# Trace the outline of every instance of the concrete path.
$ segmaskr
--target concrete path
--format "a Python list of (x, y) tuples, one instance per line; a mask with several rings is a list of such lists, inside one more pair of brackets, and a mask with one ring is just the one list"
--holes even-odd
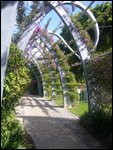
[(22, 97), (20, 103), (18, 107), (16, 107), (17, 117), (24, 125), (27, 131), (31, 136), (35, 144), (37, 150), (38, 149), (103, 149), (96, 140), (89, 135), (84, 128), (83, 128), (79, 125), (79, 121), (78, 117), (75, 116), (69, 112), (65, 109), (58, 106), (53, 102), (52, 101), (48, 101), (43, 98), (31, 95), (27, 95)]

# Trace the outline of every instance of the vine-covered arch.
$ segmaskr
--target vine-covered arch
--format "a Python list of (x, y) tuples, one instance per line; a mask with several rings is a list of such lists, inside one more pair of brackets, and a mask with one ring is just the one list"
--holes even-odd
[[(18, 44), (18, 46), (21, 50), (26, 51), (27, 46), (28, 46), (30, 41), (29, 41), (32, 36), (37, 25), (47, 14), (49, 12), (53, 9), (55, 10), (55, 11), (61, 19), (66, 26), (72, 36), (72, 37), (74, 41), (77, 46), (78, 50), (78, 54), (81, 60), (83, 66), (86, 82), (88, 98), (89, 104), (90, 102), (89, 106), (91, 106), (90, 110), (92, 110), (94, 106), (93, 105), (94, 103), (90, 101), (90, 95), (88, 89), (88, 83), (87, 74), (86, 65), (90, 57), (90, 53), (91, 49), (88, 49), (86, 44), (85, 44), (84, 40), (79, 32), (80, 31), (76, 28), (68, 15), (68, 14), (63, 6), (65, 4), (70, 4), (74, 6), (76, 5), (78, 7), (85, 13), (94, 21), (96, 22), (94, 26), (95, 26), (95, 39), (94, 46), (97, 46), (99, 38), (99, 31), (98, 24), (94, 16), (90, 10), (81, 3), (76, 1), (74, 2), (70, 1), (66, 1), (62, 2), (62, 4), (57, 1), (53, 1), (49, 2), (45, 2), (45, 6), (43, 10), (42, 8), (42, 12), (41, 12), (35, 17), (33, 22), (26, 30), (22, 36)], [(58, 64), (58, 66), (61, 73), (62, 71), (62, 70)], [(49, 43), (46, 43), (46, 47), (48, 44)], [(16, 10), (16, 5), (15, 8)], [(57, 64), (57, 59), (56, 62)], [(2, 80), (3, 82), (3, 79)]]
[[(49, 12), (53, 9), (54, 9), (56, 13), (57, 13), (68, 29), (72, 36), (78, 48), (78, 54), (81, 60), (83, 66), (84, 72), (85, 77), (86, 81), (87, 92), (89, 104), (89, 110), (92, 110), (94, 106), (94, 102), (90, 102), (90, 95), (88, 89), (88, 83), (86, 66), (88, 59), (89, 61), (90, 55), (90, 51), (92, 51), (92, 50), (87, 48), (87, 46), (81, 36), (78, 29), (76, 29), (76, 28), (71, 20), (68, 15), (64, 7), (63, 8), (63, 4), (70, 4), (78, 7), (89, 16), (91, 20), (95, 22), (95, 37), (94, 46), (97, 46), (99, 38), (99, 29), (98, 24), (94, 16), (90, 10), (81, 3), (76, 1), (76, 2), (67, 1), (62, 3), (62, 5), (58, 2), (56, 1), (52, 1), (54, 2), (48, 2), (46, 6), (45, 4), (44, 15), (43, 17)], [(37, 27), (32, 27), (37, 21), (38, 23), (42, 20), (42, 16), (37, 16), (37, 20), (30, 26), (28, 30), (31, 32), (27, 32), (26, 30), (22, 37), (18, 45), (21, 49), (26, 50), (28, 46), (32, 39), (31, 38), (33, 35), (34, 34), (33, 29), (36, 30), (37, 30)], [(30, 34), (29, 40), (26, 41), (26, 36), (27, 34), (27, 38)], [(26, 46), (25, 43), (22, 43), (23, 40), (27, 42)], [(31, 34), (32, 31), (32, 36)], [(21, 46), (20, 44), (21, 42)]]

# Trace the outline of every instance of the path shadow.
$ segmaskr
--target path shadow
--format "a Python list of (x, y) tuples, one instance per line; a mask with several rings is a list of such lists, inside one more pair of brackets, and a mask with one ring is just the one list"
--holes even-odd
[[(31, 96), (27, 97), (27, 95), (22, 101), (21, 99), (20, 106), (21, 108), (25, 108), (23, 107), (26, 106), (34, 108), (34, 107), (37, 108), (35, 107), (42, 109), (42, 110), (45, 114), (49, 116), (48, 109), (49, 108), (54, 111), (56, 112), (60, 112), (56, 109), (55, 110), (55, 106), (48, 104), (49, 101), (40, 99), (40, 97), (29, 97)], [(28, 104), (26, 104), (25, 100), (26, 102), (26, 99)], [(34, 100), (35, 104), (33, 102)]]
[(79, 120), (73, 119), (59, 118), (49, 117), (25, 116), (18, 116), (23, 119), (26, 127), (27, 132), (30, 134), (33, 139), (36, 146), (36, 149), (106, 149), (101, 144), (97, 144), (99, 143), (92, 137), (87, 133), (87, 131), (82, 128), (79, 123)]

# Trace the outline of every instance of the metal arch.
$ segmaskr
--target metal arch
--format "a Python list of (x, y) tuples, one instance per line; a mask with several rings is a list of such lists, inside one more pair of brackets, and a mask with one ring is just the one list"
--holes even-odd
[(72, 1), (64, 1), (63, 4), (70, 4), (71, 3), (72, 5), (75, 5), (78, 6), (78, 8), (79, 8), (84, 11), (83, 11), (87, 15), (89, 16), (90, 19), (95, 22), (94, 28), (95, 27), (95, 42), (94, 42), (94, 46), (96, 47), (99, 41), (99, 35), (100, 33), (99, 33), (99, 26), (98, 26), (98, 23), (94, 15), (93, 15), (93, 13), (89, 10), (89, 8), (87, 9), (87, 7), (82, 3), (78, 1), (73, 1), (73, 3), (71, 3)]
[[(53, 33), (49, 31), (48, 34), (53, 34), (59, 38), (60, 40), (61, 38), (61, 40), (70, 50), (71, 51), (80, 58), (79, 55), (76, 54), (76, 53), (67, 43), (61, 36), (55, 33)], [(47, 61), (45, 60), (48, 65), (49, 69), (49, 72), (51, 80), (52, 92), (53, 90), (54, 91), (54, 88), (55, 90), (54, 84), (52, 80), (52, 72), (50, 71), (51, 69)], [(39, 46), (41, 48), (39, 44), (38, 45), (37, 47), (35, 44), (32, 45), (35, 45), (35, 48), (36, 46), (39, 50)], [(54, 94), (55, 95), (55, 93), (53, 92), (51, 93), (53, 94), (52, 96), (53, 97)], [(40, 53), (43, 55), (41, 51), (40, 49)], [(31, 52), (31, 51), (30, 50), (30, 52)], [(59, 74), (60, 76), (60, 73)], [(62, 90), (63, 90), (63, 89), (62, 88)], [(66, 105), (66, 104), (65, 103), (65, 105)]]
[[(37, 65), (32, 58), (34, 57), (31, 58), (29, 58), (29, 62), (31, 59), (31, 62), (34, 62), (36, 64), (37, 68), (39, 71), (39, 72), (41, 79), (42, 84), (43, 85), (43, 75), (41, 72), (42, 72), (39, 65), (37, 67)], [(38, 84), (38, 92), (39, 90), (41, 94), (40, 96), (44, 95), (45, 94), (44, 90), (44, 86), (43, 86), (42, 86), (43, 91), (43, 93), (41, 93), (42, 91), (40, 89), (41, 85), (40, 87), (41, 84), (39, 81), (40, 84)], [(38, 82), (38, 76), (36, 74), (35, 69), (31, 67), (34, 72), (34, 73), (36, 77)], [(28, 59), (28, 57), (29, 56), (25, 55), (27, 58)], [(30, 53), (30, 55), (31, 55), (31, 54)], [(36, 58), (34, 58), (34, 59), (35, 59)], [(30, 64), (29, 63), (29, 65), (30, 65)]]
[[(6, 5), (2, 6), (4, 7), (1, 6), (1, 103), (2, 101), (3, 94), (3, 90), (5, 75), (7, 64), (7, 63), (9, 52), (10, 47), (11, 39), (13, 32), (14, 23), (16, 22), (17, 7), (18, 3), (17, 1), (15, 2), (11, 1), (7, 1)], [(12, 5), (7, 5), (7, 3), (11, 4)], [(6, 21), (8, 20), (9, 22)]]
[[(39, 79), (38, 81), (39, 78), (36, 73), (35, 70), (31, 65), (29, 60), (27, 59), (28, 64), (31, 70), (33, 70), (33, 72), (36, 78), (38, 84), (38, 94), (39, 96), (43, 96), (43, 93), (42, 92), (43, 90), (42, 91), (40, 90), (42, 79), (40, 72), (39, 70), (40, 77), (41, 77), (41, 82), (38, 82), (39, 81), (40, 81)], [(25, 57), (28, 57), (25, 55), (24, 53)], [(43, 85), (42, 88), (43, 89)], [(31, 62), (32, 62), (32, 61), (31, 60)], [(40, 92), (39, 93), (39, 91), (40, 91)]]
[[(40, 48), (41, 49), (40, 45), (38, 45), (34, 44), (34, 46), (38, 49), (45, 60), (46, 64), (48, 68), (49, 73), (51, 82), (52, 94), (52, 98), (54, 93), (55, 94), (54, 92), (53, 92), (55, 88), (54, 87), (52, 77), (53, 79), (52, 71), (50, 65), (48, 61), (44, 56), (45, 55), (41, 52)], [(44, 50), (43, 49), (43, 51), (44, 51)]]
[[(56, 94), (54, 90), (56, 88), (54, 87), (54, 81), (52, 80), (53, 76), (52, 76), (52, 72), (50, 72), (50, 76), (51, 76), (51, 84), (52, 84), (52, 98)], [(52, 55), (52, 52), (50, 52), (50, 49), (48, 49), (48, 47), (45, 48), (48, 49), (52, 56), (53, 56), (54, 62), (56, 64), (56, 66), (58, 66), (55, 60), (54, 54)], [(61, 82), (61, 85), (62, 85), (61, 74), (60, 74), (60, 70), (58, 69), (59, 72), (59, 76), (60, 76), (60, 82)], [(66, 107), (65, 97), (64, 97), (64, 107)], [(63, 89), (63, 86), (62, 86), (62, 93), (64, 95), (63, 91), (64, 89)], [(45, 44), (45, 42), (44, 41), (42, 41)], [(36, 37), (35, 40), (37, 40)], [(32, 42), (35, 42), (35, 41), (32, 41)], [(50, 68), (51, 71), (51, 68)], [(39, 44), (38, 44), (39, 45)], [(36, 45), (35, 45), (36, 46)], [(38, 47), (37, 48), (38, 48)], [(58, 68), (58, 67), (57, 67)]]
[[(27, 45), (30, 38), (31, 37), (35, 27), (38, 25), (36, 24), (39, 24), (44, 17), (52, 10), (52, 8), (48, 6), (46, 6), (44, 11), (42, 12), (44, 13), (40, 12), (34, 19), (34, 22), (30, 25), (29, 26), (26, 30), (21, 37), (20, 41), (18, 43), (18, 47), (23, 50), (25, 50), (26, 46)], [(92, 20), (96, 22), (95, 27), (95, 36), (96, 34), (95, 47), (98, 43), (99, 39), (99, 29), (98, 24), (92, 12), (88, 9), (86, 12), (86, 13)], [(76, 5), (81, 9), (84, 10), (86, 10), (86, 6), (81, 3), (77, 1), (75, 2), (73, 2), (73, 5)], [(72, 2), (73, 1), (66, 1), (62, 2), (65, 4), (69, 4), (72, 5)], [(56, 3), (56, 7), (57, 6), (60, 4), (55, 1), (52, 1), (52, 3)]]
[[(53, 77), (51, 68), (49, 64), (46, 59), (45, 60), (45, 61), (48, 67), (48, 69), (50, 76), (51, 81), (52, 93), (52, 98), (54, 94), (55, 96), (54, 88), (55, 90), (54, 86), (54, 82), (52, 81), (52, 77)], [(41, 45), (37, 45), (33, 44), (32, 47), (34, 45), (38, 50), (41, 49), (41, 47), (39, 46)], [(40, 52), (43, 57), (44, 59), (45, 57), (43, 55), (45, 54), (42, 54), (41, 50), (40, 51)], [(33, 50), (30, 50), (30, 55), (32, 55), (31, 52)], [(36, 56), (37, 51), (35, 54)], [(33, 40), (33, 42), (34, 42), (34, 41)], [(37, 44), (38, 44), (38, 43), (37, 42)], [(40, 47), (40, 48), (39, 49), (39, 47)], [(34, 57), (34, 54), (33, 55)]]
[[(50, 71), (49, 72), (50, 72), (50, 77), (51, 77), (51, 85), (52, 85), (52, 97), (54, 97), (54, 95), (56, 95), (56, 92), (54, 90), (55, 89), (55, 86), (54, 86), (54, 80), (52, 80), (53, 77), (53, 75), (52, 75), (52, 71), (50, 66), (49, 63), (47, 61), (48, 67)], [(55, 59), (54, 56), (52, 55), (52, 52), (50, 52), (50, 50), (46, 47), (46, 49), (48, 49), (51, 54), (51, 56), (53, 56), (54, 63), (56, 64), (57, 67), (57, 63), (55, 62)], [(58, 69), (58, 72), (59, 72), (59, 77), (61, 75), (59, 69)], [(62, 80), (61, 80), (61, 77), (60, 77), (60, 81), (62, 86)], [(63, 94), (63, 87), (62, 87), (62, 94)], [(66, 107), (66, 104), (64, 104), (64, 107)], [(43, 42), (45, 44), (44, 41)], [(38, 48), (38, 47), (37, 47)], [(42, 54), (43, 55), (43, 54)], [(57, 68), (58, 68), (58, 67)]]
[[(69, 17), (67, 13), (61, 6), (57, 6), (57, 3), (59, 2), (55, 1), (53, 3), (53, 1), (49, 3), (53, 8), (62, 20), (67, 27), (73, 38), (75, 43), (77, 44), (79, 54), (81, 58), (82, 65), (84, 70), (84, 74), (86, 83), (87, 96), (88, 100), (89, 112), (91, 112), (95, 106), (93, 105), (95, 105), (91, 99), (90, 100), (89, 86), (88, 82), (87, 69), (87, 61), (89, 60), (90, 56), (88, 53), (89, 53), (86, 45), (80, 34), (78, 30), (77, 31), (74, 25)], [(78, 38), (79, 36), (79, 40)]]
[[(81, 58), (82, 63), (84, 71), (86, 82), (87, 89), (88, 99), (89, 104), (90, 102), (90, 100), (88, 90), (88, 83), (87, 74), (86, 65), (87, 61), (90, 57), (89, 53), (88, 55), (88, 50), (86, 45), (83, 40), (79, 32), (78, 30), (77, 32), (77, 30), (69, 17), (66, 11), (61, 7), (57, 1), (52, 1), (47, 4), (51, 5), (49, 6), (52, 7), (59, 16), (64, 23), (67, 27), (71, 34), (74, 40), (78, 47), (78, 51)], [(99, 30), (98, 25), (96, 22), (95, 28), (96, 38), (95, 45), (97, 45), (99, 38)], [(91, 18), (92, 18), (94, 22), (94, 18), (96, 20), (94, 16), (91, 12), (87, 10), (87, 12), (86, 10), (87, 14), (91, 15), (92, 14)], [(25, 42), (23, 46), (24, 47), (23, 49), (22, 47), (20, 48), (24, 50), (28, 41), (29, 40), (25, 41), (23, 42)], [(29, 39), (30, 37), (31, 34), (32, 36), (33, 28), (31, 33), (30, 31), (30, 34), (27, 35), (30, 35), (26, 38)], [(80, 5), (80, 7), (84, 9), (82, 5)], [(39, 23), (40, 19), (40, 17), (38, 20)], [(90, 109), (90, 105), (89, 106), (89, 111)], [(62, 3), (66, 3), (68, 2), (64, 2)], [(46, 15), (48, 12), (50, 11), (46, 12)], [(49, 8), (50, 10), (52, 9), (50, 8)], [(77, 5), (77, 1), (76, 4)], [(93, 15), (93, 19), (92, 17)], [(22, 40), (24, 40), (23, 38)], [(79, 5), (79, 2), (78, 4)]]
[[(37, 38), (41, 38), (39, 39), (44, 43), (46, 47), (52, 55), (55, 63), (58, 69), (60, 77), (61, 84), (62, 86), (62, 90), (64, 102), (64, 107), (66, 108), (67, 107), (71, 107), (71, 104), (68, 99), (69, 99), (68, 96), (65, 95), (65, 94), (68, 90), (66, 86), (65, 85), (66, 82), (64, 78), (65, 76), (65, 72), (61, 69), (63, 68), (59, 65), (58, 60), (58, 58), (54, 56), (57, 54), (48, 47), (50, 46), (48, 42), (47, 44), (42, 38), (42, 36), (37, 35)], [(35, 39), (36, 41), (36, 36)], [(33, 43), (33, 40), (32, 41)]]
[(31, 60), (34, 62), (35, 62), (36, 65), (40, 73), (42, 81), (43, 87), (43, 94), (45, 98), (46, 92), (44, 88), (44, 84), (45, 82), (44, 81), (43, 74), (38, 63), (33, 57), (32, 55), (29, 55)]
[[(44, 44), (44, 46), (45, 44), (47, 49), (48, 49), (52, 56), (54, 60), (54, 62), (56, 65), (57, 66), (60, 78), (60, 80), (62, 88), (62, 95), (65, 95), (66, 91), (65, 93), (65, 86), (62, 82), (62, 74), (61, 69), (62, 68), (58, 67), (58, 62), (57, 64), (58, 60), (56, 63), (54, 54), (49, 47), (49, 45), (47, 46), (45, 42), (46, 41), (43, 41), (41, 37), (36, 35), (38, 37), (36, 38), (35, 36), (35, 40), (37, 40), (37, 38), (41, 38), (40, 39)], [(68, 107), (67, 106), (66, 104), (68, 103), (66, 103), (67, 101), (67, 97), (65, 96), (63, 96), (64, 102), (64, 107)], [(34, 42), (33, 39), (32, 42)], [(30, 43), (31, 45), (33, 44), (31, 43)], [(53, 94), (55, 94), (54, 92)], [(60, 69), (59, 70), (59, 68), (60, 68)]]
[(38, 37), (39, 37), (41, 41), (43, 41), (47, 48), (52, 55), (55, 63), (58, 69), (60, 77), (61, 84), (62, 86), (62, 90), (64, 102), (64, 108), (69, 107), (71, 107), (71, 103), (69, 101), (69, 97), (64, 94), (68, 91), (68, 90), (66, 86), (65, 87), (66, 82), (64, 78), (65, 77), (65, 73), (62, 68), (58, 62), (58, 58), (54, 55), (58, 55), (56, 53), (49, 48), (49, 43), (45, 43), (46, 42), (42, 39), (43, 38), (38, 35)]
[(68, 44), (64, 39), (64, 38), (56, 33), (49, 31), (48, 30), (48, 34), (50, 34), (54, 35), (60, 39), (69, 49), (72, 53), (74, 53), (80, 60), (80, 57)]
[[(38, 79), (40, 79), (37, 75), (35, 70), (33, 66), (31, 66), (31, 64), (28, 64), (30, 68), (34, 73), (35, 76), (38, 83), (38, 94), (39, 96), (43, 96), (43, 91), (42, 93), (43, 89), (42, 91), (41, 88), (42, 82), (38, 82), (41, 81)], [(41, 75), (39, 76), (41, 77)], [(32, 65), (33, 65), (34, 64), (32, 64)], [(39, 73), (40, 75), (40, 72)], [(41, 80), (42, 80), (43, 79), (41, 79)]]
[[(33, 61), (36, 65), (38, 70), (39, 70), (39, 75), (40, 73), (42, 83), (43, 87), (42, 85), (43, 92), (44, 93), (41, 93), (40, 97), (42, 94), (45, 98), (45, 94), (46, 92), (44, 90), (43, 77), (43, 76), (42, 72), (38, 63), (35, 62), (37, 62), (33, 56), (29, 53), (29, 55), (27, 52), (27, 56), (24, 52), (24, 54), (28, 61), (29, 60), (30, 62), (30, 59), (32, 63)], [(40, 90), (40, 86), (39, 85), (41, 85), (41, 84), (38, 84), (38, 89), (38, 91), (42, 92)], [(32, 68), (34, 72), (37, 79), (38, 82), (38, 78), (36, 74), (34, 69)], [(32, 57), (29, 57), (30, 56)], [(29, 63), (29, 65), (30, 65), (30, 64)]]
[[(45, 92), (44, 93), (44, 97), (46, 97), (47, 91), (45, 89), (45, 81), (43, 77), (44, 84), (44, 88)], [(50, 81), (51, 79), (50, 73), (49, 71)], [(37, 62), (38, 64), (38, 59)], [(40, 65), (39, 64), (39, 66), (40, 66)], [(49, 70), (49, 69), (48, 68), (48, 70)], [(42, 72), (43, 74), (43, 71)], [(51, 85), (51, 87), (52, 87), (52, 86)]]

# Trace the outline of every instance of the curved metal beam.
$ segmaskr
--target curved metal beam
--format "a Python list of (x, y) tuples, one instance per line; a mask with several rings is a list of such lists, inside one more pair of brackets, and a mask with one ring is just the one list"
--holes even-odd
[[(90, 57), (87, 46), (86, 45), (79, 32), (75, 27), (68, 15), (66, 11), (60, 6), (58, 6), (58, 2), (56, 1), (52, 1), (48, 4), (50, 4), (62, 20), (67, 27), (69, 32), (70, 32), (74, 40), (75, 44), (77, 44), (79, 55), (80, 55), (83, 68), (84, 72), (84, 75), (86, 83), (87, 95), (89, 107), (89, 112), (92, 111), (95, 106), (95, 104), (89, 100), (92, 100), (90, 99), (89, 86), (88, 82), (87, 69), (87, 61), (88, 61)], [(79, 40), (78, 38), (79, 36)]]
[[(35, 28), (36, 28), (37, 24), (39, 24), (42, 20), (52, 9), (52, 7), (50, 6), (46, 6), (44, 12), (39, 12), (37, 16), (34, 18), (34, 22), (31, 24), (29, 26), (26, 30), (21, 37), (20, 41), (18, 43), (18, 47), (24, 51), (26, 47), (26, 44), (27, 46), (29, 40), (32, 35)], [(96, 22), (95, 27), (95, 33), (96, 37), (94, 38), (96, 38), (95, 43), (95, 47), (98, 43), (99, 39), (99, 31), (98, 24), (93, 14), (89, 9), (87, 11), (87, 7), (80, 2), (76, 1), (72, 3), (72, 1), (64, 1), (63, 4), (66, 4), (75, 5), (80, 8), (80, 9), (84, 11), (85, 10), (86, 10), (85, 12), (92, 20)], [(58, 7), (59, 5), (59, 3), (54, 4)], [(57, 1), (52, 1), (52, 3), (54, 3)]]
[[(87, 7), (82, 3), (78, 1), (74, 1), (72, 4), (72, 1), (64, 1), (61, 3), (65, 4), (69, 4), (74, 5), (81, 9), (87, 16), (89, 16), (90, 19), (95, 22), (95, 26), (94, 24), (95, 30), (95, 39), (94, 46), (96, 47), (98, 43), (99, 39), (99, 29), (98, 22), (97, 22), (95, 17), (91, 11), (90, 12), (89, 7)], [(52, 1), (49, 3), (47, 4), (51, 4), (54, 5), (55, 8), (59, 7), (59, 3), (56, 1)]]
[[(67, 27), (73, 38), (75, 43), (77, 44), (78, 50), (82, 63), (84, 71), (86, 82), (87, 90), (88, 98), (88, 102), (90, 103), (90, 99), (89, 95), (88, 84), (87, 71), (86, 64), (90, 57), (89, 52), (86, 45), (79, 32), (75, 27), (75, 26), (72, 22), (67, 13), (63, 7), (59, 5), (58, 1), (52, 1), (48, 3), (50, 6), (49, 10), (50, 8), (51, 10), (51, 6), (59, 16), (64, 23)], [(77, 6), (84, 10), (86, 9), (85, 13), (86, 12), (94, 22), (95, 21), (97, 21), (96, 20), (94, 16), (90, 10), (87, 10), (87, 8), (82, 3), (78, 2), (76, 2), (76, 6)], [(96, 36), (95, 45), (96, 47), (99, 39), (99, 32), (98, 23), (96, 22), (95, 27), (95, 34)], [(63, 4), (67, 4), (68, 2), (70, 5), (70, 1), (65, 1), (67, 2), (63, 2)], [(24, 44), (24, 49), (22, 50), (25, 50), (25, 46)], [(90, 105), (89, 106), (89, 111), (90, 109)], [(27, 44), (26, 42), (25, 44)], [(93, 107), (92, 105), (91, 107)]]
[[(36, 72), (33, 66), (31, 66), (30, 62), (28, 65), (29, 65), (30, 68), (34, 72), (34, 75), (35, 75), (38, 85), (38, 94), (39, 96), (43, 96), (43, 92), (42, 92), (43, 90), (41, 90), (41, 86), (44, 87), (42, 86), (42, 81), (40, 82), (40, 77), (42, 76), (40, 75), (40, 77), (37, 76)], [(40, 72), (39, 73), (40, 74)], [(38, 69), (38, 68), (37, 68)], [(41, 80), (42, 80), (42, 79)]]
[(17, 1), (13, 2), (15, 1), (6, 1), (8, 2), (3, 1), (2, 4), (3, 2), (3, 6), (1, 8), (1, 103), (2, 101), (3, 94), (3, 90), (5, 75), (7, 64), (7, 63), (9, 52), (11, 42), (11, 38), (13, 34), (13, 30), (14, 24), (16, 21), (17, 7), (18, 3)]
[(66, 75), (59, 63), (58, 60), (57, 56), (56, 58), (57, 54), (53, 51), (52, 51), (50, 47), (48, 46), (50, 46), (49, 43), (45, 43), (45, 41), (41, 38), (44, 36), (39, 36), (38, 34), (38, 36), (42, 42), (44, 42), (45, 45), (49, 51), (52, 55), (54, 59), (54, 61), (58, 69), (60, 77), (61, 85), (62, 85), (62, 89), (64, 101), (64, 108), (69, 107), (71, 107), (71, 102), (70, 104), (69, 98), (66, 94), (68, 90), (65, 84), (68, 82), (65, 80), (65, 75)]
[(69, 49), (72, 53), (74, 53), (80, 60), (80, 57), (68, 44), (61, 35), (59, 35), (56, 33), (49, 31), (48, 30), (48, 34), (50, 34), (54, 35), (60, 39)]
[[(55, 93), (54, 94), (54, 90), (55, 88), (53, 82), (53, 74), (51, 69), (50, 64), (47, 59), (46, 59), (44, 55), (41, 51), (41, 48), (43, 48), (39, 45), (34, 44), (37, 49), (39, 50), (45, 61), (48, 69), (51, 82), (52, 92), (52, 98)], [(44, 51), (44, 50), (43, 49), (43, 51)], [(36, 54), (35, 53), (35, 55), (36, 55)]]
[[(54, 85), (54, 81), (52, 79), (53, 77), (51, 68), (49, 63), (42, 52), (41, 51), (42, 47), (37, 43), (37, 45), (33, 43), (32, 46), (34, 45), (40, 52), (43, 57), (45, 60), (46, 64), (48, 68), (49, 73), (51, 81), (52, 92), (52, 96), (53, 98), (55, 94), (55, 90), (53, 89), (55, 89)], [(32, 55), (32, 50), (34, 49), (30, 50), (30, 55)], [(33, 53), (33, 57), (37, 54), (38, 50), (36, 53), (35, 51), (35, 55)], [(35, 42), (35, 41), (34, 40), (34, 42)], [(44, 49), (43, 50), (44, 52)]]
[[(70, 105), (68, 101), (67, 96), (64, 94), (68, 91), (67, 90), (65, 86), (64, 79), (63, 78), (65, 74), (62, 69), (58, 62), (58, 60), (55, 56), (55, 53), (52, 51), (51, 50), (49, 47), (49, 44), (48, 46), (46, 42), (45, 44), (45, 42), (42, 38), (43, 37), (38, 35), (37, 38), (40, 38), (40, 39), (44, 44), (48, 50), (51, 54), (54, 60), (54, 62), (56, 65), (58, 69), (61, 83), (62, 87), (63, 96), (64, 100), (64, 107), (67, 108), (65, 107), (70, 107)], [(35, 40), (37, 40), (36, 37)], [(34, 42), (33, 39), (32, 42)], [(31, 45), (32, 45), (32, 44), (31, 43)], [(68, 104), (68, 105), (67, 106), (67, 104)]]
[(29, 55), (30, 59), (35, 63), (40, 73), (43, 85), (43, 94), (45, 98), (46, 96), (46, 92), (44, 87), (45, 87), (44, 83), (45, 84), (43, 76), (43, 74), (38, 63), (33, 57), (32, 55)]

